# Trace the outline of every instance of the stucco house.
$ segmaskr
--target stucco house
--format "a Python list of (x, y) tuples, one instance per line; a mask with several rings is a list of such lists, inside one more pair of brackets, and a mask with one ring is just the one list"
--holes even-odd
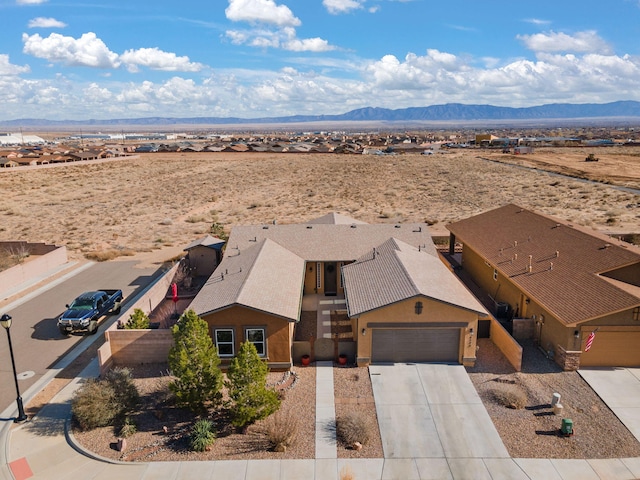
[[(509, 304), (515, 322), (530, 322), (530, 337), (565, 369), (572, 370), (584, 366), (640, 366), (640, 249), (635, 246), (561, 220), (532, 212), (516, 205), (510, 204), (449, 225), (451, 248), (457, 243), (462, 243), (461, 266), (497, 305)], [(590, 349), (585, 350), (587, 339), (593, 331), (595, 335)]]
[(367, 224), (339, 214), (332, 213), (301, 224), (266, 224), (234, 227), (231, 231), (223, 259), (191, 304), (191, 308), (209, 324), (212, 337), (224, 363), (235, 355), (241, 342), (252, 341), (271, 368), (286, 369), (293, 365), (292, 346), (296, 325), (299, 321), (303, 297), (309, 295), (344, 297), (357, 346), (357, 361), (361, 366), (373, 362), (404, 361), (437, 361), (473, 364), (475, 360), (477, 320), (487, 312), (439, 259), (426, 224)]

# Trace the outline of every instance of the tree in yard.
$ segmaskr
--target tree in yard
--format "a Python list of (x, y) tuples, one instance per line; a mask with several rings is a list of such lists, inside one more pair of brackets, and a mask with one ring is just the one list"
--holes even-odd
[(221, 399), (221, 390), (223, 383), (222, 374), (219, 368), (220, 360), (208, 331), (208, 324), (198, 316), (190, 309), (182, 315), (177, 324), (172, 327), (174, 345), (170, 350), (168, 360), (169, 366), (176, 379), (170, 384), (170, 388), (176, 396), (177, 404), (181, 406), (185, 406), (197, 413), (205, 411), (208, 404), (217, 405)]
[(232, 359), (227, 372), (228, 381), (224, 383), (228, 389), (228, 393), (231, 400), (230, 407), (233, 425), (245, 432), (247, 427), (256, 421), (267, 417), (279, 409), (280, 401), (276, 392), (265, 385), (268, 372), (267, 364), (259, 356), (253, 342), (243, 342), (237, 356)]
[(130, 316), (128, 320), (124, 325), (125, 329), (150, 329), (150, 321), (149, 317), (145, 314), (143, 310), (136, 308)]

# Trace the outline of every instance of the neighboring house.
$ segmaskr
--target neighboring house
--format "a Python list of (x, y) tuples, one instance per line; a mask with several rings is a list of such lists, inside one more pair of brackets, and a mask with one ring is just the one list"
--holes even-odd
[[(531, 336), (563, 369), (572, 370), (584, 366), (640, 366), (640, 250), (635, 246), (551, 217), (544, 216), (511, 204), (449, 225), (452, 247), (456, 242), (463, 243), (461, 266), (498, 306), (507, 304), (515, 319), (527, 319), (531, 324)], [(595, 337), (590, 350), (584, 351), (588, 336), (595, 331)]]
[(339, 214), (330, 214), (303, 224), (239, 226), (232, 229), (222, 261), (191, 304), (191, 308), (209, 324), (213, 338), (223, 362), (235, 356), (241, 342), (252, 341), (272, 368), (288, 368), (293, 364), (292, 345), (296, 325), (299, 320), (303, 295), (345, 296), (357, 347), (358, 365), (385, 361), (442, 361), (474, 365), (478, 317), (486, 314), (484, 309), (439, 259), (426, 224), (367, 224)]
[(188, 260), (192, 275), (197, 276), (210, 276), (214, 271), (221, 261), (222, 257), (222, 250), (225, 244), (225, 241), (207, 234), (206, 236), (193, 242), (187, 246), (184, 250), (188, 252)]

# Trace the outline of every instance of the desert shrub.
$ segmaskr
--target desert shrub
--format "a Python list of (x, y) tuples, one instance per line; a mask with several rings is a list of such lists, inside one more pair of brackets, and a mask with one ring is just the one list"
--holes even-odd
[(122, 413), (131, 411), (138, 405), (140, 398), (139, 392), (133, 381), (131, 374), (131, 369), (117, 367), (106, 373), (104, 381), (111, 386), (115, 394), (115, 400), (119, 408)]
[(365, 444), (369, 441), (370, 435), (370, 429), (364, 416), (359, 412), (350, 412), (336, 419), (336, 432), (339, 438), (347, 445), (352, 445), (357, 442)]
[(89, 379), (80, 389), (76, 391), (72, 400), (72, 412), (74, 417), (82, 430), (89, 430), (100, 427), (111, 425), (119, 413), (120, 409), (116, 401), (116, 394), (112, 386), (104, 382), (94, 379)]
[(527, 402), (527, 397), (524, 391), (516, 385), (509, 384), (505, 384), (498, 387), (491, 388), (490, 392), (493, 398), (496, 403), (505, 407), (513, 409), (521, 409), (525, 407)]
[(132, 379), (130, 370), (125, 368), (117, 368), (108, 372), (102, 380), (92, 379), (88, 380), (81, 388), (76, 391), (72, 400), (72, 412), (81, 429), (85, 430), (112, 425), (120, 417), (135, 408), (139, 401), (139, 393)]
[(142, 309), (136, 308), (130, 316), (128, 320), (124, 325), (125, 329), (150, 329), (150, 319)]
[(137, 429), (135, 423), (133, 423), (129, 417), (126, 417), (121, 427), (118, 432), (118, 437), (122, 438), (126, 438), (136, 433)]
[(247, 341), (242, 343), (237, 356), (232, 359), (227, 372), (228, 381), (224, 384), (227, 386), (230, 399), (229, 406), (233, 425), (244, 430), (251, 424), (267, 417), (279, 409), (281, 403), (276, 392), (265, 385), (268, 372), (268, 368), (265, 361), (260, 358), (253, 343)]
[(279, 452), (283, 452), (294, 443), (298, 430), (298, 422), (296, 417), (289, 411), (279, 411), (266, 418), (264, 425), (264, 433), (268, 439), (274, 451)]
[(185, 406), (195, 412), (201, 412), (205, 410), (208, 403), (216, 404), (221, 400), (222, 374), (219, 368), (220, 360), (209, 333), (208, 324), (198, 316), (191, 308), (181, 316), (177, 324), (172, 327), (174, 343), (170, 350), (168, 359), (169, 367), (176, 379), (170, 383), (170, 388), (175, 395), (177, 404), (181, 406)]
[(216, 237), (222, 240), (227, 240), (229, 235), (225, 232), (224, 227), (222, 224), (214, 221), (211, 226), (210, 229), (210, 233)]
[(98, 250), (85, 253), (85, 257), (90, 260), (93, 260), (99, 262), (109, 261), (122, 256), (131, 256), (135, 255), (135, 251), (128, 249), (111, 249), (109, 250)]
[(192, 427), (190, 434), (190, 445), (193, 451), (202, 452), (209, 450), (210, 446), (214, 443), (216, 436), (213, 430), (213, 424), (211, 421), (204, 419), (199, 419)]

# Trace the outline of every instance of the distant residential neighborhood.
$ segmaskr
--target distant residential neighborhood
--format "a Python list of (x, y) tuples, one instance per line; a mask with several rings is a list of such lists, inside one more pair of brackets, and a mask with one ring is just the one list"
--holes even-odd
[(640, 129), (628, 127), (616, 129), (587, 127), (570, 129), (499, 130), (490, 132), (479, 130), (416, 132), (368, 132), (324, 131), (277, 133), (219, 133), (195, 132), (165, 133), (159, 132), (143, 133), (73, 133), (63, 136), (58, 136), (17, 133), (0, 133), (0, 168), (105, 159), (141, 153), (186, 152), (192, 153), (207, 152), (244, 153), (248, 152), (309, 154), (318, 153), (385, 155), (412, 153), (433, 154), (461, 148), (500, 149), (505, 153), (525, 154), (532, 153), (536, 147), (601, 147), (621, 145), (630, 146), (640, 146)]

